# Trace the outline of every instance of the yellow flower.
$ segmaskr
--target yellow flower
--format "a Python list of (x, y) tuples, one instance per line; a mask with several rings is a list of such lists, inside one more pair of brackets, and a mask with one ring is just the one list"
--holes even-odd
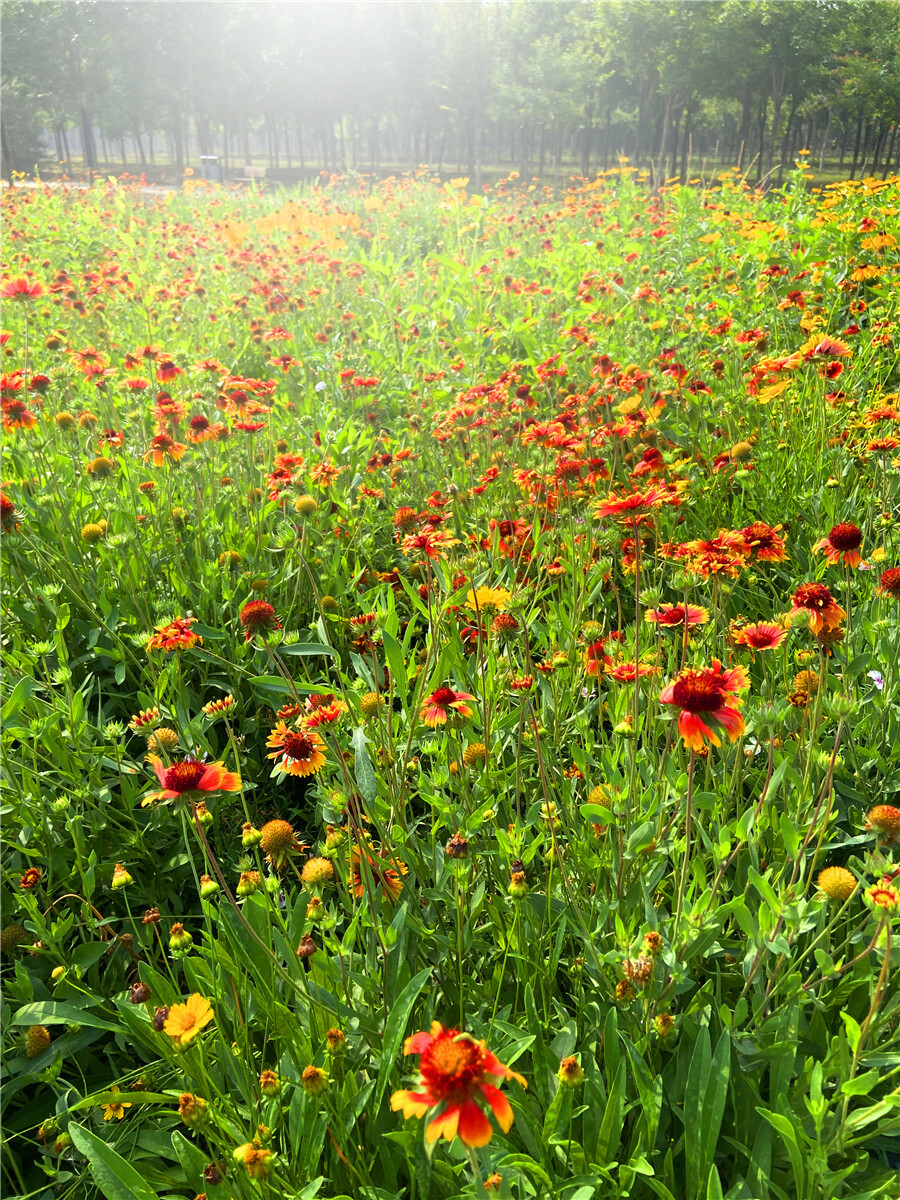
[[(103, 1117), (104, 1121), (119, 1120), (123, 1119), (125, 1115), (125, 1109), (132, 1107), (131, 1102), (112, 1101), (114, 1102), (102, 1106), (104, 1115)], [(109, 1089), (110, 1092), (118, 1094), (120, 1090), (118, 1086), (114, 1086)]]
[(509, 601), (511, 596), (510, 592), (505, 589), (496, 589), (482, 586), (475, 590), (469, 590), (466, 597), (466, 606), (471, 610), (487, 614), (492, 614), (503, 610)]
[(196, 993), (191, 995), (186, 1003), (172, 1006), (164, 1025), (164, 1031), (173, 1041), (176, 1047), (183, 1047), (214, 1018), (214, 1013), (209, 1001)]

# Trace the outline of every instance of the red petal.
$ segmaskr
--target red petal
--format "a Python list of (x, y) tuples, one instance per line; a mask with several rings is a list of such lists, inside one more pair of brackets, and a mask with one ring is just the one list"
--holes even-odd
[(404, 1044), (404, 1055), (420, 1055), (424, 1053), (432, 1043), (434, 1039), (430, 1033), (426, 1032), (420, 1032), (407, 1038)]
[(465, 1145), (473, 1147), (481, 1147), (486, 1145), (490, 1142), (493, 1132), (489, 1121), (486, 1115), (474, 1100), (469, 1099), (464, 1101), (459, 1111), (458, 1128), (458, 1135)]
[(513, 1110), (507, 1097), (498, 1089), (492, 1085), (481, 1083), (480, 1087), (497, 1120), (500, 1127), (504, 1133), (508, 1132), (513, 1122)]

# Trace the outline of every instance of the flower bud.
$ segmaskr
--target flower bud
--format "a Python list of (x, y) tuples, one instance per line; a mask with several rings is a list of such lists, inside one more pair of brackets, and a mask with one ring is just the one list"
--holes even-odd
[(219, 883), (208, 875), (200, 875), (200, 885), (199, 892), (201, 899), (207, 900), (218, 893), (221, 889)]
[(584, 1082), (585, 1074), (583, 1069), (575, 1056), (571, 1056), (562, 1059), (557, 1073), (557, 1077), (564, 1088), (574, 1089)]
[(261, 1073), (259, 1083), (260, 1091), (262, 1095), (268, 1098), (272, 1098), (280, 1092), (282, 1085), (280, 1080), (276, 1074), (270, 1070), (266, 1070)]
[(307, 1094), (314, 1096), (321, 1096), (327, 1091), (329, 1082), (327, 1073), (322, 1069), (311, 1064), (303, 1071), (301, 1079), (302, 1085)]
[(326, 1053), (332, 1057), (338, 1057), (344, 1054), (346, 1049), (346, 1035), (338, 1028), (332, 1028), (327, 1031), (325, 1039), (326, 1041)]
[(121, 863), (116, 863), (113, 874), (111, 883), (111, 887), (116, 890), (122, 889), (133, 883), (133, 878)]
[(183, 952), (190, 946), (193, 940), (191, 933), (186, 931), (181, 923), (176, 922), (170, 927), (169, 948), (172, 952)]
[(259, 844), (262, 838), (261, 832), (253, 827), (250, 822), (245, 822), (242, 826), (241, 842), (242, 848), (246, 849), (251, 848)]

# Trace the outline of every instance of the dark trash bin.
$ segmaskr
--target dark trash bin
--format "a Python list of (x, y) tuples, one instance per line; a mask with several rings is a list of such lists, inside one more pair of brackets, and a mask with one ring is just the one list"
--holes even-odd
[(201, 175), (204, 180), (216, 182), (224, 182), (224, 177), (223, 168), (218, 155), (200, 156), (201, 170)]

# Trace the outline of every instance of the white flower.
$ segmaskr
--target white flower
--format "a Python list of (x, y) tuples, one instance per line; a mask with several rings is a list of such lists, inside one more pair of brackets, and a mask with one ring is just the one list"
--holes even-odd
[(882, 691), (884, 687), (884, 680), (882, 674), (877, 670), (872, 670), (867, 672), (867, 676), (872, 679), (875, 687), (878, 691)]

